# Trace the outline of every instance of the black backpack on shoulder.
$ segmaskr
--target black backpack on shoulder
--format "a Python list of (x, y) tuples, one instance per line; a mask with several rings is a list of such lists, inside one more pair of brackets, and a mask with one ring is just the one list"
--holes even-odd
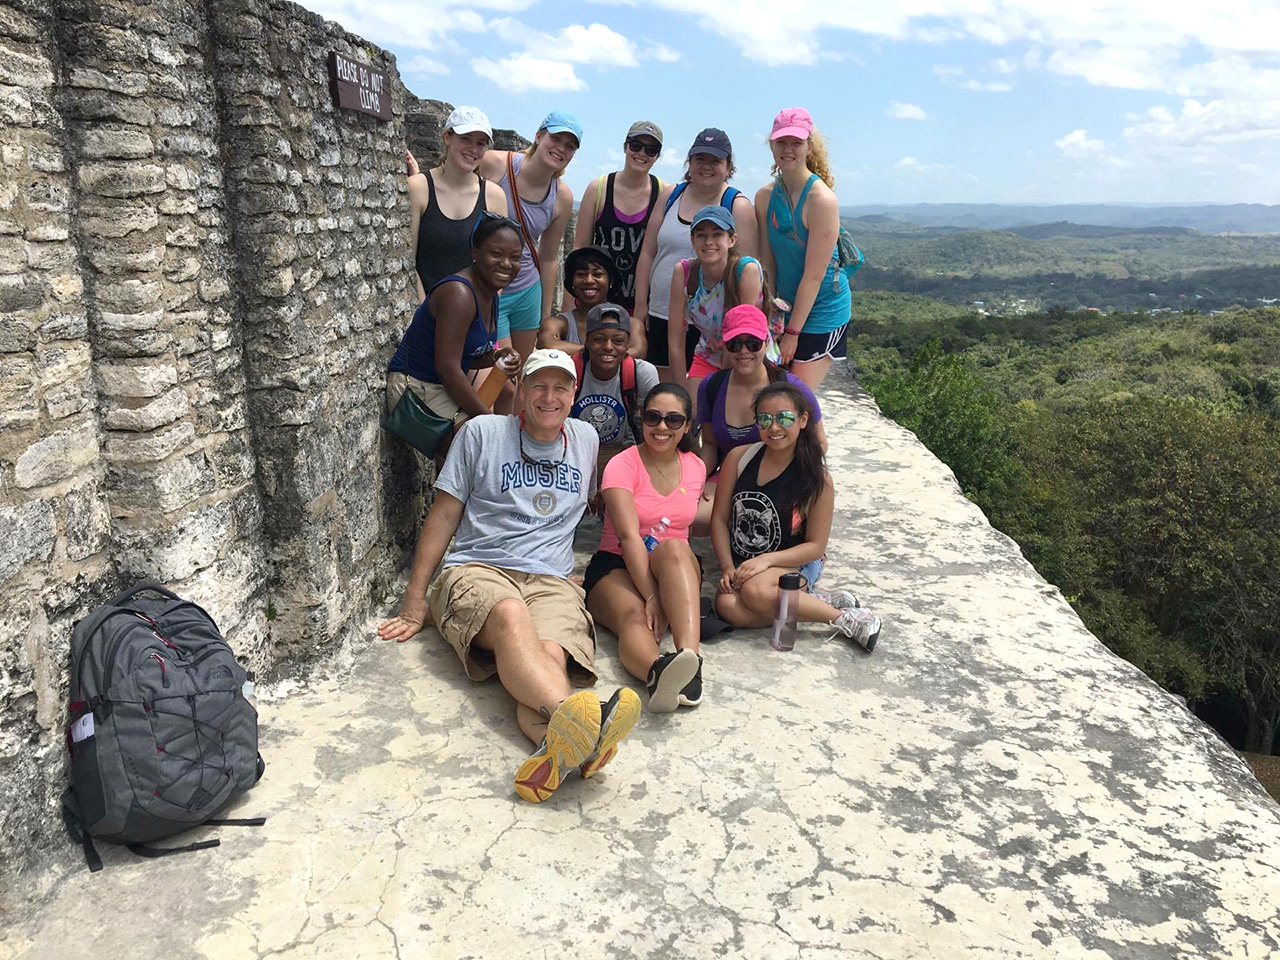
[(214, 814), (236, 796), (255, 785), (265, 768), (258, 750), (257, 711), (249, 701), (253, 677), (239, 664), (208, 612), (150, 580), (125, 591), (76, 624), (71, 642), (70, 713), (67, 740), (71, 755), (71, 783), (62, 800), (64, 822), (72, 838), (83, 846), (90, 870), (103, 867), (90, 837), (128, 845), (136, 855), (152, 857), (218, 846), (217, 838), (168, 849), (141, 845), (170, 837), (201, 824), (261, 825), (265, 819), (216, 820)]

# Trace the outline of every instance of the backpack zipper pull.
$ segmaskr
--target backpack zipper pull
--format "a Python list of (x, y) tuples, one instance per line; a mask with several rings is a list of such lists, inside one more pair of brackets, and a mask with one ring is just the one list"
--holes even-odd
[(160, 666), (162, 677), (162, 686), (167, 689), (170, 685), (167, 675), (166, 662), (160, 654), (156, 653), (151, 653), (149, 659), (155, 660)]

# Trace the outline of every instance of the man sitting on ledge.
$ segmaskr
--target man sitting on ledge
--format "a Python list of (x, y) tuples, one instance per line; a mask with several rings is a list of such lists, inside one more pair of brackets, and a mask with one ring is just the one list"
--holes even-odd
[[(573, 359), (560, 350), (534, 350), (524, 365), (522, 379), (525, 413), (520, 416), (485, 415), (468, 420), (458, 432), (436, 484), (437, 497), (419, 535), (411, 576), (400, 614), (379, 626), (379, 637), (401, 641), (421, 631), (428, 608), (472, 680), (482, 681), (495, 674), (517, 702), (517, 720), (522, 731), (539, 747), (516, 771), (515, 791), (531, 803), (546, 800), (575, 765), (589, 779), (610, 761), (640, 715), (640, 699), (632, 689), (621, 687), (605, 705), (590, 691), (571, 692), (570, 677), (594, 684), (594, 629), (581, 589), (566, 579), (573, 569), (573, 535), (590, 496), (599, 441), (595, 430), (584, 422), (568, 419), (575, 393), (576, 371)], [(444, 556), (444, 567), (432, 582), (430, 577)], [(456, 532), (453, 549), (443, 556)]]

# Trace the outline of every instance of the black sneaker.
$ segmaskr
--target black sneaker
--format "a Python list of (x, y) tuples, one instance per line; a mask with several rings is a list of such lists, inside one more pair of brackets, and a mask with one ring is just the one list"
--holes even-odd
[(680, 706), (697, 706), (702, 700), (702, 672), (703, 658), (698, 654), (698, 667), (695, 675), (678, 694), (678, 702)]
[[(701, 660), (695, 652), (686, 649), (673, 653), (663, 654), (651, 665), (646, 684), (649, 694), (649, 708), (651, 712), (673, 712), (680, 703), (681, 694), (700, 672)], [(699, 698), (701, 685), (699, 680), (698, 685)]]

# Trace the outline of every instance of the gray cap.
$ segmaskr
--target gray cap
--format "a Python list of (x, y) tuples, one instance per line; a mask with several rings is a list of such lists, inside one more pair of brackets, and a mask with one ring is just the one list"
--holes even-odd
[(661, 147), (663, 141), (663, 135), (660, 127), (651, 121), (641, 120), (632, 124), (627, 133), (627, 137), (649, 136), (655, 139)]
[(619, 329), (630, 334), (631, 330), (631, 319), (627, 310), (618, 304), (606, 302), (591, 308), (587, 314), (585, 335), (589, 335), (596, 330), (605, 329)]

